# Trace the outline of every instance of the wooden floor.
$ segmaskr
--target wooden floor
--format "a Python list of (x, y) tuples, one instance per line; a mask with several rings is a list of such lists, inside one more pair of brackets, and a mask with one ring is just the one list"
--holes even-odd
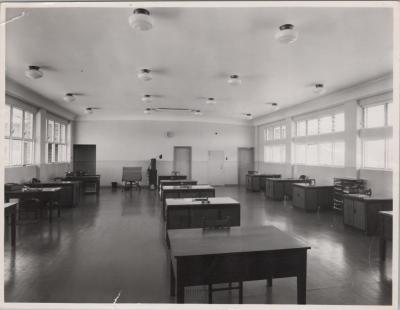
[[(45, 219), (39, 222), (20, 224), (17, 231), (17, 251), (11, 251), (9, 237), (6, 233), (5, 248), (5, 302), (110, 303), (115, 301), (119, 303), (168, 303), (173, 302), (169, 295), (169, 277), (168, 260), (164, 239), (164, 230), (159, 199), (156, 192), (144, 189), (140, 192), (134, 190), (132, 194), (103, 188), (98, 199), (93, 195), (86, 196), (78, 208), (65, 210), (61, 218), (50, 225)], [(307, 303), (312, 304), (391, 305), (392, 289), (391, 249), (386, 264), (380, 264), (378, 252), (378, 237), (366, 237), (360, 232), (344, 226), (340, 215), (334, 212), (308, 213), (295, 209), (288, 203), (267, 201), (261, 193), (248, 193), (245, 189), (236, 187), (219, 187), (216, 191), (216, 196), (229, 196), (240, 201), (242, 207), (241, 222), (243, 226), (260, 225), (273, 225), (306, 241), (311, 247), (308, 258)], [(267, 287), (265, 281), (244, 282), (244, 303), (260, 303), (291, 304), (296, 303), (296, 278), (275, 279), (272, 289)], [(193, 303), (207, 303), (206, 287), (186, 288), (185, 301)], [(214, 303), (237, 303), (237, 291), (227, 292), (214, 292)]]

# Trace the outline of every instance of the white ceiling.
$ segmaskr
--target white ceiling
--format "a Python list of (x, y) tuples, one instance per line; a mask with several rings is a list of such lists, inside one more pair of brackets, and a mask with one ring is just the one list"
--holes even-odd
[[(154, 20), (154, 29), (144, 32), (136, 32), (127, 24), (132, 8), (59, 8), (7, 9), (7, 20), (24, 11), (27, 15), (6, 25), (6, 76), (81, 116), (85, 107), (97, 107), (102, 109), (95, 113), (97, 117), (127, 118), (148, 117), (143, 114), (144, 107), (181, 107), (203, 110), (202, 119), (240, 119), (241, 112), (252, 113), (255, 117), (272, 112), (265, 102), (279, 102), (280, 109), (315, 98), (311, 88), (314, 82), (324, 83), (331, 92), (392, 72), (392, 10), (385, 8), (164, 8), (149, 8)], [(286, 23), (293, 23), (300, 33), (299, 39), (291, 45), (282, 45), (274, 40), (274, 35), (279, 26)], [(43, 66), (44, 77), (37, 80), (28, 80), (23, 73), (29, 65)], [(153, 80), (148, 83), (137, 79), (137, 70), (148, 67), (154, 71)], [(242, 85), (234, 87), (226, 83), (229, 74), (239, 74), (243, 80)], [(76, 101), (68, 104), (61, 99), (66, 92), (83, 93)], [(144, 104), (140, 99), (145, 93), (157, 96), (151, 104)], [(159, 112), (168, 117), (188, 118), (186, 113), (169, 113)], [(207, 106), (204, 99), (211, 96), (217, 99), (217, 106)]]

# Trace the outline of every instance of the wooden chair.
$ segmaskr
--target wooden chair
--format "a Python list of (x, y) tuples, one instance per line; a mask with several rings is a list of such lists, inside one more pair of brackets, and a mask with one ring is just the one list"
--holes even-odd
[(142, 181), (142, 167), (123, 167), (122, 180), (124, 184), (124, 189), (123, 187), (122, 191), (129, 189), (127, 188), (132, 189), (133, 187), (134, 186), (140, 190), (141, 190), (140, 182)]
[[(229, 230), (231, 226), (231, 220), (229, 216), (226, 217), (222, 219), (208, 219), (204, 216), (202, 220), (203, 224), (203, 230), (205, 231), (220, 230), (224, 229)], [(237, 289), (239, 290), (239, 304), (243, 304), (243, 283), (244, 282), (240, 281), (237, 286), (233, 286), (231, 281), (227, 287), (214, 288), (212, 283), (208, 284), (208, 303), (212, 305), (213, 296), (213, 292), (219, 291), (223, 291)]]

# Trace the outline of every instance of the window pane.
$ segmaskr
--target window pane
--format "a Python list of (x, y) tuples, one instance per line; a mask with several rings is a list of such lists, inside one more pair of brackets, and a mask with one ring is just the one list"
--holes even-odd
[(47, 134), (48, 140), (49, 142), (53, 142), (54, 136), (54, 121), (50, 120), (48, 120), (47, 130)]
[(385, 156), (385, 141), (383, 140), (365, 140), (363, 144), (364, 144), (364, 167), (371, 168), (384, 168)]
[(22, 138), (22, 128), (23, 116), (23, 112), (22, 110), (17, 108), (13, 108), (12, 111), (12, 136), (18, 138)]
[(286, 126), (282, 126), (281, 129), (281, 137), (282, 139), (286, 139)]
[(264, 146), (264, 162), (271, 162), (272, 160), (272, 148), (269, 146)]
[(54, 142), (58, 143), (60, 140), (60, 123), (55, 123), (54, 126)]
[(24, 143), (24, 164), (32, 164), (33, 162), (33, 142), (27, 142), (29, 141), (25, 142)]
[(388, 126), (392, 126), (393, 124), (393, 104), (391, 101), (389, 104), (388, 102), (387, 109), (387, 114), (388, 118), (387, 122)]
[(5, 165), (10, 165), (10, 141), (9, 139), (5, 139), (4, 141), (5, 149), (4, 147), (5, 155), (4, 157)]
[(306, 132), (306, 121), (298, 121), (297, 124), (296, 131), (296, 135), (299, 136), (305, 136)]
[(275, 127), (274, 130), (274, 139), (276, 140), (280, 139), (280, 127)]
[(321, 165), (332, 165), (332, 143), (323, 143), (319, 145), (319, 161)]
[(324, 117), (321, 117), (319, 121), (319, 133), (321, 134), (330, 133), (332, 132), (332, 128), (333, 122), (332, 116), (328, 116)]
[(57, 162), (58, 156), (58, 145), (56, 144), (52, 144), (52, 150), (53, 154), (52, 158), (52, 162)]
[(307, 144), (306, 163), (309, 165), (318, 165), (318, 145), (314, 144), (309, 144), (308, 146)]
[(14, 165), (22, 165), (22, 141), (20, 140), (11, 140), (11, 164)]
[(53, 155), (52, 145), (53, 144), (49, 143), (47, 145), (47, 161), (48, 163), (52, 163), (53, 162), (52, 158), (53, 158), (52, 154)]
[(273, 128), (268, 128), (267, 131), (267, 140), (273, 140)]
[(282, 163), (286, 162), (286, 147), (285, 145), (281, 145), (280, 148), (280, 162)]
[(264, 141), (267, 141), (267, 129), (264, 129), (263, 132), (264, 137)]
[(25, 112), (24, 123), (24, 138), (27, 139), (32, 139), (33, 135), (33, 114), (28, 112)]
[(11, 110), (9, 105), (5, 105), (5, 113), (4, 117), (5, 125), (5, 136), (9, 136), (10, 134), (10, 119), (11, 115), (10, 114)]
[(367, 107), (364, 108), (364, 128), (383, 127), (385, 124), (385, 108), (383, 104), (379, 105)]
[(337, 166), (344, 166), (345, 147), (345, 146), (344, 142), (335, 142), (333, 146), (334, 147), (333, 154), (333, 164)]
[(307, 135), (314, 135), (318, 134), (318, 119), (307, 120)]
[(390, 169), (392, 168), (393, 156), (393, 141), (391, 138), (387, 140), (387, 159), (386, 168)]
[(299, 163), (304, 164), (306, 159), (306, 145), (300, 144), (296, 144), (295, 149), (295, 162), (301, 164)]
[(280, 146), (275, 145), (275, 146), (272, 147), (273, 151), (273, 160), (271, 161), (276, 162), (280, 162)]
[(334, 119), (334, 131), (337, 132), (341, 132), (345, 130), (344, 117), (344, 113), (337, 113), (339, 114), (335, 114)]

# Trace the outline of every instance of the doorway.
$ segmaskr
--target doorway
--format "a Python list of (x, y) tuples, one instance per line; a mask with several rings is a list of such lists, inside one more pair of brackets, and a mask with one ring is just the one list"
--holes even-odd
[(175, 146), (174, 149), (174, 156), (173, 169), (174, 171), (178, 171), (180, 175), (184, 175), (187, 176), (187, 179), (191, 180), (192, 159), (192, 148), (189, 146)]
[(211, 185), (216, 185), (216, 186), (225, 184), (224, 179), (224, 164), (225, 156), (224, 151), (209, 151), (208, 154), (208, 183)]
[(96, 145), (74, 144), (73, 147), (73, 167), (74, 171), (81, 171), (89, 175), (96, 175)]
[(247, 148), (242, 147), (238, 148), (238, 184), (241, 185), (246, 185), (246, 175), (249, 171), (254, 170), (254, 148)]

